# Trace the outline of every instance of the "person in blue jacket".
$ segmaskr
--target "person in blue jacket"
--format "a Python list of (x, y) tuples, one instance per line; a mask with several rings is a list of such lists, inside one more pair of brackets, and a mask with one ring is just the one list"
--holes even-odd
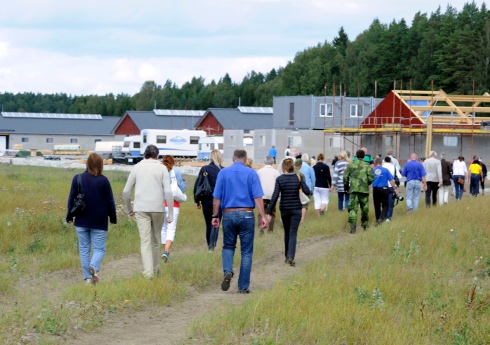
[(276, 161), (277, 151), (274, 145), (273, 144), (269, 151), (269, 154), (268, 155), (272, 157), (274, 160), (274, 164), (276, 164)]
[[(86, 208), (83, 214), (75, 217), (74, 224), (78, 237), (79, 251), (83, 275), (86, 283), (96, 284), (99, 280), (98, 273), (101, 268), (101, 264), (106, 251), (106, 241), (108, 229), (108, 219), (112, 225), (117, 223), (116, 209), (111, 186), (109, 180), (102, 174), (103, 170), (103, 160), (101, 156), (96, 153), (89, 154), (86, 164), (87, 170), (81, 174), (81, 181), (82, 191), (85, 196)], [(66, 217), (66, 223), (72, 223), (74, 218), (70, 213), (75, 198), (78, 193), (78, 175), (75, 175), (72, 181), (70, 193), (68, 199), (68, 213)], [(91, 245), (93, 250), (92, 257), (90, 257)]]

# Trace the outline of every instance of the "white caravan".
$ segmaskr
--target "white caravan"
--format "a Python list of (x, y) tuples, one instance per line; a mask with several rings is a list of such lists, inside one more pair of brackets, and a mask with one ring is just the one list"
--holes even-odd
[(132, 136), (128, 136), (124, 138), (124, 140), (123, 147), (121, 151), (124, 155), (125, 156), (140, 156), (141, 140), (141, 136), (139, 135), (136, 135)]
[(143, 129), (141, 132), (141, 144), (140, 155), (143, 155), (146, 148), (149, 144), (155, 145), (159, 150), (159, 156), (170, 155), (177, 157), (197, 157), (199, 139), (206, 136), (206, 132), (201, 130), (176, 130), (154, 129)]
[(224, 140), (223, 136), (211, 136), (207, 137), (204, 137), (200, 138), (199, 143), (197, 158), (200, 160), (209, 160), (210, 158), (210, 154), (212, 150), (217, 149), (223, 154)]

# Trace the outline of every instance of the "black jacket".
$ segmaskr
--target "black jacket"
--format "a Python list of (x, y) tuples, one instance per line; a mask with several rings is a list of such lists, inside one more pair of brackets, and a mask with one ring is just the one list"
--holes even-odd
[(282, 210), (288, 210), (301, 209), (302, 205), (300, 201), (299, 192), (300, 186), (305, 194), (309, 196), (310, 191), (306, 183), (302, 180), (300, 181), (297, 174), (293, 173), (288, 173), (279, 176), (276, 180), (274, 192), (273, 193), (268, 207), (266, 213), (270, 215), (279, 197), (281, 197), (279, 209)]

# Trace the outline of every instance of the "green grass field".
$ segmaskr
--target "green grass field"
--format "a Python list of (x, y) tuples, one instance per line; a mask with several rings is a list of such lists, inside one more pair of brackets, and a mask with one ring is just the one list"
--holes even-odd
[[(204, 319), (197, 320), (192, 329), (194, 339), (217, 344), (490, 344), (490, 236), (488, 210), (490, 196), (475, 198), (466, 197), (460, 202), (430, 209), (421, 208), (416, 214), (406, 215), (404, 202), (396, 207), (393, 221), (352, 236), (353, 240), (337, 246), (319, 259), (302, 266), (297, 275), (277, 282), (272, 290), (254, 293), (239, 306), (224, 305)], [(200, 290), (219, 287), (221, 276), (221, 256), (207, 254), (202, 215), (191, 201), (183, 203), (173, 252), (180, 253), (178, 262), (168, 265), (156, 281), (146, 281), (139, 273), (103, 282), (94, 291), (82, 283), (76, 236), (73, 226), (64, 225), (67, 198), (72, 177), (80, 171), (51, 168), (0, 166), (0, 230), (0, 343), (22, 343), (26, 334), (37, 333), (42, 344), (63, 343), (75, 329), (93, 330), (102, 325), (108, 316), (170, 303), (184, 299), (189, 288)], [(126, 216), (121, 195), (128, 172), (108, 171), (104, 174), (110, 179), (118, 207), (118, 224), (110, 228), (104, 264), (139, 253), (139, 237), (134, 220)], [(346, 214), (335, 210), (336, 198), (332, 195), (329, 210), (323, 218), (317, 218), (310, 206), (307, 223), (300, 230), (300, 240), (321, 235), (334, 238), (346, 229)], [(271, 241), (256, 239), (254, 257), (259, 260), (273, 247), (283, 247), (281, 235)], [(61, 273), (74, 274), (76, 283), (64, 284), (60, 281), (44, 279)], [(194, 178), (186, 175), (190, 198)]]

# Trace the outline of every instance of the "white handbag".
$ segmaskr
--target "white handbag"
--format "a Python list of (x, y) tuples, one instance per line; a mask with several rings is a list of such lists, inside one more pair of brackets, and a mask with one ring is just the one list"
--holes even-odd
[(182, 192), (178, 184), (175, 172), (172, 169), (171, 172), (170, 176), (171, 182), (171, 188), (174, 199), (174, 201), (176, 201), (179, 203), (186, 202), (187, 198), (186, 194)]

